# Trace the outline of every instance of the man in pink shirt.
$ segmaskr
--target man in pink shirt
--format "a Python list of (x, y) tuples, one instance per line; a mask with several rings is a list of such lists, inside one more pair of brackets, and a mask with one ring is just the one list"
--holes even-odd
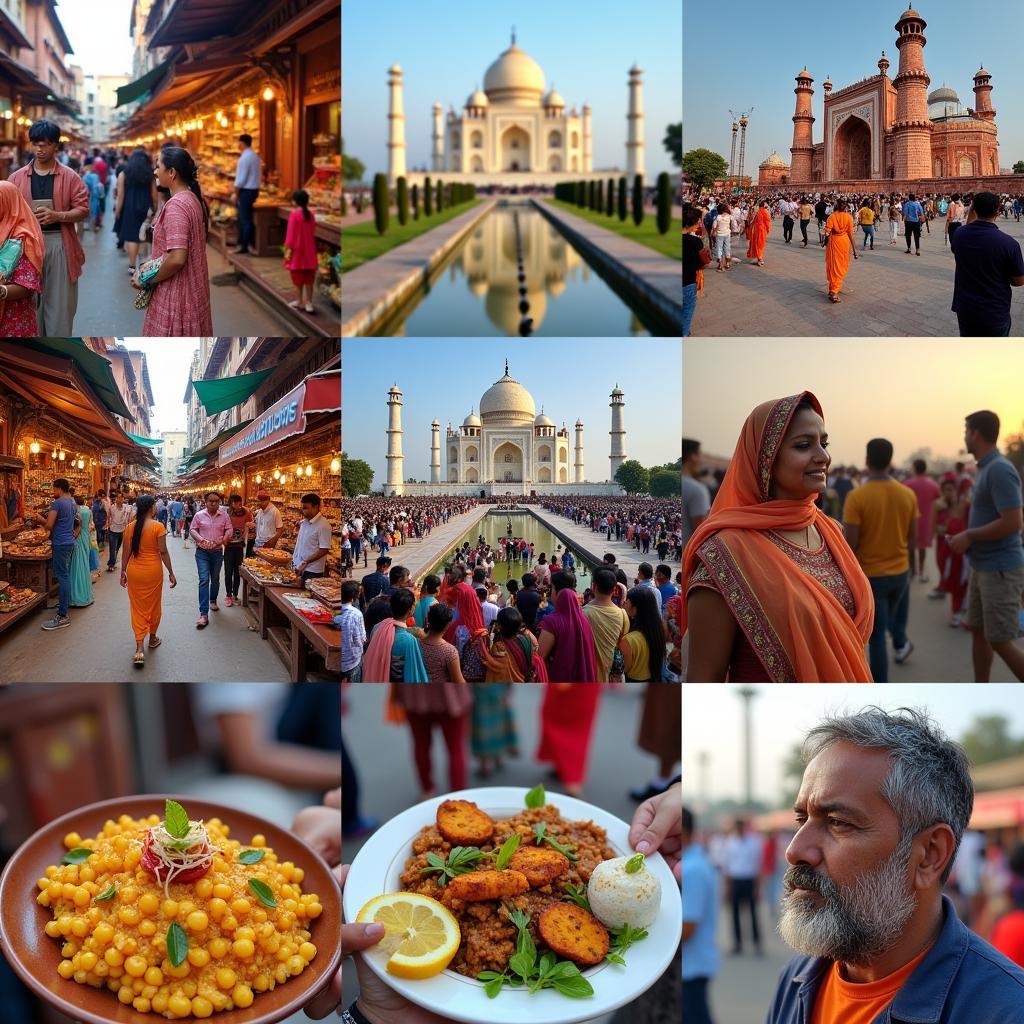
[(930, 477), (926, 475), (926, 462), (920, 458), (913, 461), (914, 475), (903, 483), (915, 493), (918, 502), (919, 514), (917, 529), (917, 548), (910, 550), (910, 579), (917, 575), (921, 583), (928, 583), (928, 578), (925, 568), (926, 555), (933, 542), (931, 513), (933, 504), (941, 497), (941, 490), (938, 484)]
[(196, 543), (195, 555), (199, 580), (199, 599), (200, 613), (196, 627), (200, 629), (207, 627), (209, 610), (219, 610), (216, 602), (219, 593), (221, 569), (224, 561), (224, 544), (233, 536), (233, 527), (228, 512), (221, 508), (221, 496), (218, 492), (210, 491), (205, 494), (205, 507), (197, 512), (193, 518), (189, 533)]

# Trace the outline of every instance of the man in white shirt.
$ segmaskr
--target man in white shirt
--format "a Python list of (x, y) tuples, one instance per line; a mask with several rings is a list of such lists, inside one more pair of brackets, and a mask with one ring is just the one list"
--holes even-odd
[(326, 569), (326, 556), (330, 553), (331, 543), (331, 524), (320, 514), (320, 497), (314, 493), (304, 494), (301, 500), (303, 520), (300, 522), (292, 561), (293, 567), (303, 582), (311, 578), (324, 577)]
[(782, 200), (779, 205), (779, 211), (783, 217), (783, 230), (784, 240), (786, 244), (791, 244), (794, 227), (794, 218), (799, 209), (798, 205), (787, 197)]
[(746, 819), (736, 818), (735, 831), (726, 841), (724, 849), (724, 868), (732, 911), (732, 918), (734, 942), (732, 955), (742, 954), (741, 908), (745, 904), (749, 905), (752, 924), (753, 943), (758, 956), (762, 951), (757, 906), (759, 895), (759, 880), (762, 858), (762, 843), (760, 837), (750, 831)]
[(249, 540), (246, 552), (246, 557), (252, 557), (254, 547), (274, 548), (284, 531), (283, 519), (279, 509), (271, 501), (268, 493), (261, 490), (257, 495), (258, 508), (254, 517), (254, 539)]
[(258, 196), (261, 182), (261, 160), (252, 147), (252, 136), (248, 134), (239, 135), (240, 154), (234, 187), (236, 197), (239, 228), (238, 248), (232, 252), (237, 255), (254, 253), (255, 242), (253, 216), (253, 207)]
[(115, 494), (115, 499), (108, 512), (107, 529), (109, 541), (109, 556), (107, 566), (107, 572), (113, 572), (120, 548), (123, 542), (124, 533), (128, 525), (135, 517), (135, 507), (125, 502), (123, 493), (119, 490)]

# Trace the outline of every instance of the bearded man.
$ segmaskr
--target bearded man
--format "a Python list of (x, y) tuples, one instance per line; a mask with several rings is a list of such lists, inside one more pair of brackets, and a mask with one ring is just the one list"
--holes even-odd
[(905, 708), (895, 712), (870, 707), (850, 716), (828, 718), (809, 732), (804, 745), (805, 772), (795, 806), (798, 831), (789, 847), (778, 933), (799, 953), (782, 973), (767, 1024), (1016, 1024), (1024, 1021), (1024, 972), (959, 921), (952, 902), (942, 892), (972, 811), (974, 795), (969, 762), (962, 748), (945, 737), (925, 713)]

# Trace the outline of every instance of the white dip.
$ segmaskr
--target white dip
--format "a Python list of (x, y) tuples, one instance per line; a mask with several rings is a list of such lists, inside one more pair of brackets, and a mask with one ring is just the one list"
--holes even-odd
[(635, 929), (648, 927), (656, 919), (660, 905), (661, 888), (658, 880), (644, 863), (636, 873), (626, 873), (625, 866), (629, 857), (619, 857), (599, 863), (592, 874), (588, 884), (588, 899), (594, 915), (607, 927), (617, 929), (627, 924)]

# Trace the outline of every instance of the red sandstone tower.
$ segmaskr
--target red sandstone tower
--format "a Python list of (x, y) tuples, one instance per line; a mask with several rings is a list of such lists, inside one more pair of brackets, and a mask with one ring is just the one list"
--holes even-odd
[(812, 127), (814, 120), (812, 112), (813, 79), (806, 67), (796, 78), (796, 106), (793, 118), (794, 126), (791, 150), (790, 181), (795, 182), (810, 182), (812, 178), (812, 168), (813, 150)]
[(980, 119), (990, 121), (995, 119), (996, 111), (991, 105), (991, 95), (992, 87), (990, 83), (991, 76), (983, 67), (974, 75), (975, 115)]
[(895, 26), (898, 36), (896, 44), (900, 54), (899, 71), (893, 81), (897, 92), (895, 119), (893, 123), (895, 178), (900, 179), (926, 178), (932, 176), (930, 138), (933, 128), (927, 110), (927, 93), (930, 80), (925, 68), (923, 53), (926, 40), (923, 34), (927, 22), (913, 9), (908, 7)]

